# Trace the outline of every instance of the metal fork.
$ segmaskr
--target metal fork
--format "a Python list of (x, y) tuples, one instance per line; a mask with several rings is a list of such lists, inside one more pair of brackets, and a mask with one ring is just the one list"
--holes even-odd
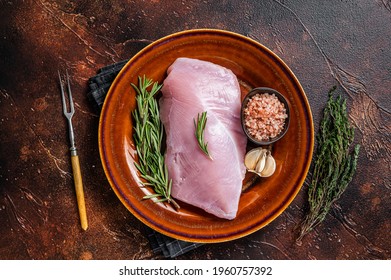
[(76, 194), (78, 206), (81, 225), (82, 229), (86, 230), (88, 227), (84, 194), (80, 165), (75, 142), (74, 132), (72, 122), (72, 118), (74, 114), (74, 106), (70, 84), (69, 75), (66, 69), (66, 79), (68, 96), (69, 110), (67, 108), (67, 103), (64, 88), (63, 81), (59, 70), (58, 73), (61, 90), (63, 113), (66, 118), (68, 123), (70, 147), (71, 160)]

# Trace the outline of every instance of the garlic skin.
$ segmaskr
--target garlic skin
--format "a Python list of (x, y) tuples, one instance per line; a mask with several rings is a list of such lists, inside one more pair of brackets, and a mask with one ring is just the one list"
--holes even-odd
[(260, 147), (261, 148), (256, 148), (251, 150), (246, 154), (244, 162), (246, 167), (249, 172), (251, 172), (255, 173), (261, 177), (270, 177), (275, 171), (276, 167), (276, 163), (270, 151), (267, 149)]

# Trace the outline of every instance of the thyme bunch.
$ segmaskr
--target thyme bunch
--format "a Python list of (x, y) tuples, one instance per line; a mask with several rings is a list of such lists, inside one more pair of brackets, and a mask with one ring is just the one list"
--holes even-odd
[(165, 202), (172, 203), (177, 210), (179, 206), (171, 196), (172, 181), (168, 176), (168, 171), (166, 167), (162, 150), (162, 146), (164, 130), (160, 119), (158, 103), (155, 96), (163, 86), (145, 77), (138, 77), (138, 86), (131, 84), (137, 93), (136, 98), (137, 108), (132, 113), (135, 123), (134, 128), (135, 132), (133, 136), (139, 161), (134, 163), (141, 175), (147, 182), (142, 184), (153, 187), (155, 194), (148, 195), (143, 197), (145, 199), (156, 198), (155, 202)]
[(309, 209), (303, 222), (301, 223), (299, 236), (297, 240), (299, 241), (308, 233), (324, 220), (327, 214), (335, 201), (339, 199), (349, 184), (356, 170), (358, 157), (360, 146), (357, 144), (351, 152), (350, 147), (354, 139), (354, 128), (350, 126), (346, 106), (346, 100), (339, 96), (334, 98), (333, 94), (335, 87), (330, 90), (327, 104), (324, 110), (317, 137), (318, 146), (316, 152), (316, 160), (314, 164), (314, 169), (308, 191), (308, 197)]

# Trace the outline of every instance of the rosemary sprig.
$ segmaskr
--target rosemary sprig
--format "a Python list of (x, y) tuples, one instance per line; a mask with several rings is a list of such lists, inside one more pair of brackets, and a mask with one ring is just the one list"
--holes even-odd
[(163, 131), (163, 126), (160, 119), (158, 103), (155, 96), (159, 91), (162, 85), (149, 79), (145, 77), (138, 77), (139, 86), (131, 84), (137, 93), (136, 97), (137, 107), (132, 113), (135, 123), (134, 128), (135, 132), (133, 136), (137, 152), (139, 159), (139, 163), (135, 162), (135, 165), (141, 175), (147, 182), (142, 184), (153, 187), (155, 194), (148, 195), (143, 197), (144, 199), (157, 198), (155, 202), (165, 202), (172, 203), (177, 210), (180, 206), (172, 199), (171, 194), (172, 181), (168, 176), (168, 171), (164, 161), (164, 156), (162, 152)]
[(199, 146), (202, 151), (211, 159), (213, 159), (212, 158), (209, 153), (208, 148), (208, 143), (205, 142), (204, 137), (204, 133), (206, 125), (207, 119), (207, 113), (206, 111), (199, 114), (197, 114), (197, 119), (194, 119), (195, 133), (196, 138)]
[(300, 234), (297, 240), (299, 241), (308, 233), (323, 221), (335, 201), (339, 199), (352, 179), (357, 166), (357, 162), (360, 146), (356, 145), (351, 153), (349, 149), (354, 139), (354, 128), (350, 126), (346, 106), (346, 101), (339, 96), (335, 98), (333, 97), (334, 87), (329, 92), (329, 96), (328, 101), (323, 113), (323, 117), (320, 124), (319, 133), (317, 137), (318, 145), (316, 153), (316, 160), (314, 164), (314, 169), (308, 191), (309, 210), (305, 218), (301, 224)]

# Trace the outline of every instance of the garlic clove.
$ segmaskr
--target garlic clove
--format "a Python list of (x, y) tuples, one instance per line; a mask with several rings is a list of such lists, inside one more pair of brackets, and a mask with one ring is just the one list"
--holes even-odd
[(270, 176), (275, 172), (276, 168), (276, 164), (275, 160), (271, 154), (270, 154), (266, 156), (265, 163), (263, 170), (260, 172), (260, 176), (263, 177), (268, 177)]
[(272, 175), (275, 171), (276, 169), (276, 163), (273, 157), (268, 149), (262, 148), (259, 147), (251, 150), (246, 154), (245, 159), (245, 165), (248, 171), (251, 172), (255, 173), (261, 177), (268, 177)]
[(265, 166), (266, 160), (266, 152), (262, 152), (262, 153), (258, 159), (258, 161), (255, 167), (255, 170), (257, 173), (261, 173), (263, 170)]
[(259, 159), (262, 154), (265, 153), (261, 147), (261, 149), (257, 148), (251, 150), (246, 154), (244, 162), (247, 169), (250, 170), (254, 171), (257, 165)]

